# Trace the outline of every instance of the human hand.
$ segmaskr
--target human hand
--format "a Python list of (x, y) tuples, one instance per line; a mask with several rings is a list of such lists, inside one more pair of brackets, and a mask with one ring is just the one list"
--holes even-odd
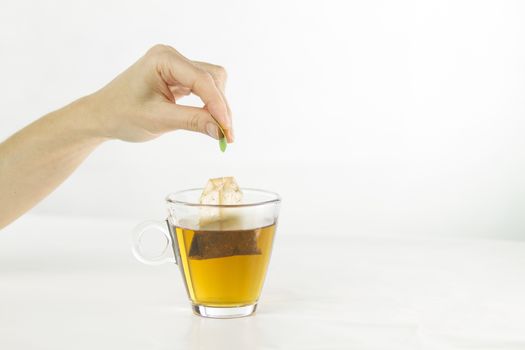
[[(118, 139), (135, 142), (147, 141), (171, 130), (184, 129), (201, 132), (216, 138), (224, 137), (217, 127), (219, 123), (229, 143), (233, 141), (231, 115), (224, 93), (226, 74), (223, 68), (207, 63), (190, 61), (169, 46), (157, 45), (150, 49), (144, 56), (100, 90), (46, 115), (27, 126), (0, 144), (0, 221), (0, 229), (19, 217), (60, 185), (97, 146), (107, 139)], [(178, 99), (191, 93), (198, 95), (205, 105), (201, 108), (179, 105)], [(225, 149), (221, 140), (221, 150)]]
[[(181, 129), (200, 132), (217, 139), (223, 136), (216, 123), (222, 127), (228, 142), (233, 142), (233, 134), (231, 114), (224, 92), (227, 72), (222, 67), (208, 63), (192, 61), (183, 56), (170, 46), (156, 44), (146, 54), (102, 89), (87, 97), (89, 104), (94, 110), (93, 116), (96, 133), (102, 138), (117, 139), (134, 142), (141, 142), (153, 139), (169, 131)], [(198, 95), (205, 105), (201, 108), (178, 104), (180, 98), (191, 93)]]

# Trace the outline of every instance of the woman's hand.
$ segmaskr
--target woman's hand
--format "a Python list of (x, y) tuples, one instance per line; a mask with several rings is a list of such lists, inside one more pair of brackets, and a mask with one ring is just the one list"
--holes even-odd
[[(223, 68), (206, 63), (189, 61), (170, 46), (156, 45), (133, 65), (102, 89), (76, 101), (35, 121), (0, 144), (0, 229), (27, 211), (61, 184), (96, 147), (109, 138), (135, 142), (147, 141), (171, 130), (184, 129), (201, 132), (216, 138), (222, 137), (216, 123), (222, 127), (229, 143), (233, 141), (231, 115), (224, 93), (226, 74)], [(203, 100), (204, 108), (199, 108), (176, 104), (179, 98), (193, 92)]]
[[(225, 68), (207, 63), (192, 61), (186, 58), (170, 46), (156, 45), (134, 64), (99, 91), (87, 97), (89, 106), (93, 108), (94, 130), (100, 137), (135, 142), (147, 141), (172, 130), (183, 129), (200, 132), (216, 138), (222, 137), (216, 123), (219, 123), (226, 135), (228, 142), (233, 142), (233, 134), (231, 114), (224, 92), (226, 79)], [(205, 105), (201, 108), (177, 104), (180, 98), (191, 93), (198, 95)]]

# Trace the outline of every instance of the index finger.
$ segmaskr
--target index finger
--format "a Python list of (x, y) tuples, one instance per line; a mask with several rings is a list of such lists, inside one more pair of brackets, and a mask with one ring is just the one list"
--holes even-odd
[(228, 114), (231, 123), (232, 117), (232, 113), (228, 103), (228, 101), (225, 95), (225, 87), (227, 76), (226, 70), (223, 67), (212, 64), (206, 62), (194, 61), (190, 61), (195, 65), (211, 74), (214, 80), (215, 84), (219, 89), (221, 93), (222, 97), (226, 104)]

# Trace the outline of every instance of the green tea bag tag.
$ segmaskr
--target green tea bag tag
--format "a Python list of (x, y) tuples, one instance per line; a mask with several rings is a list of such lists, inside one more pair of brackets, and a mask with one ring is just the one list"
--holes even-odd
[(219, 140), (219, 146), (221, 151), (224, 153), (227, 147), (227, 143), (225, 133), (223, 129), (220, 125), (221, 124), (217, 123), (218, 126), (222, 135)]
[(220, 150), (224, 153), (227, 147), (226, 137), (222, 137), (219, 141)]

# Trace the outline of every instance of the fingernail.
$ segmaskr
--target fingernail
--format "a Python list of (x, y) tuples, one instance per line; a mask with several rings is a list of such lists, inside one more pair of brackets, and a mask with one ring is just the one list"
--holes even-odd
[(208, 135), (216, 139), (219, 139), (219, 131), (218, 126), (214, 123), (210, 123), (212, 122), (206, 124), (206, 131)]

